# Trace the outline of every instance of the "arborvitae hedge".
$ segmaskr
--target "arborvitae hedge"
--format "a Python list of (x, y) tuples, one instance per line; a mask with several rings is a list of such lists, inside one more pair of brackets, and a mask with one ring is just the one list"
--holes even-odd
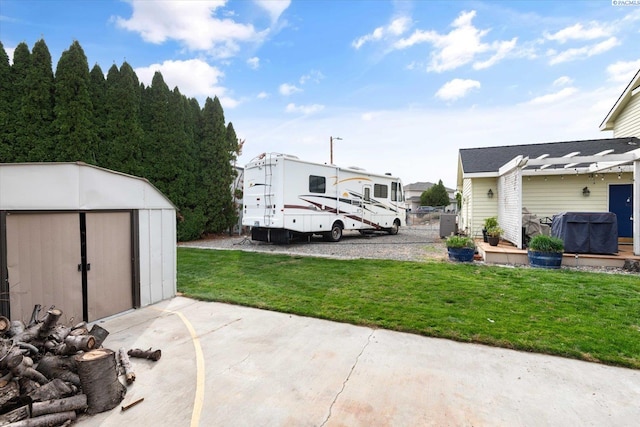
[(159, 72), (155, 73), (151, 86), (147, 87), (140, 83), (132, 67), (125, 61), (120, 68), (114, 65), (109, 69), (106, 78), (97, 64), (89, 71), (86, 55), (77, 40), (62, 54), (53, 75), (51, 57), (43, 39), (35, 44), (32, 53), (24, 42), (16, 46), (12, 65), (3, 46), (0, 42), (0, 162), (46, 162), (51, 161), (72, 162), (79, 161), (146, 178), (168, 197), (178, 208), (178, 240), (191, 240), (208, 233), (219, 233), (227, 230), (238, 221), (231, 193), (235, 172), (232, 166), (239, 149), (236, 135), (231, 123), (225, 124), (224, 113), (217, 97), (207, 99), (202, 111), (196, 99), (183, 96), (177, 87), (170, 91)]

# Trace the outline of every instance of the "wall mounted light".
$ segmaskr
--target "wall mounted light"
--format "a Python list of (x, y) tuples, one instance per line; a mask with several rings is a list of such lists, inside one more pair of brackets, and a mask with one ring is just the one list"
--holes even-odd
[(487, 193), (487, 197), (491, 199), (492, 197), (493, 199), (494, 194), (492, 190), (493, 189), (489, 189)]
[(584, 197), (588, 197), (590, 194), (590, 189), (589, 191), (588, 187), (584, 187), (582, 190), (582, 194)]

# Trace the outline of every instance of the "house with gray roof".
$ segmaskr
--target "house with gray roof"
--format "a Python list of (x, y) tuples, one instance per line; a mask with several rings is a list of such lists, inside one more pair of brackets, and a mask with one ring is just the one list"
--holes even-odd
[(462, 193), (462, 204), (458, 220), (459, 230), (474, 237), (481, 236), (484, 219), (496, 215), (500, 226), (505, 230), (503, 238), (523, 249), (522, 224), (523, 207), (540, 218), (550, 217), (565, 212), (612, 212), (616, 214), (619, 238), (633, 241), (634, 254), (640, 255), (640, 145), (640, 69), (618, 99), (600, 126), (601, 131), (613, 131), (613, 138), (492, 147), (460, 149), (458, 159), (457, 189)]

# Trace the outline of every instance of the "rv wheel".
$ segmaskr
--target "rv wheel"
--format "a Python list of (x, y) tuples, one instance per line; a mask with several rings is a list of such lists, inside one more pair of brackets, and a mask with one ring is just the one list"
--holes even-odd
[(393, 235), (394, 235), (398, 234), (399, 226), (399, 224), (397, 220), (395, 220), (391, 228), (387, 229), (388, 234)]
[(333, 242), (337, 242), (341, 240), (342, 236), (342, 228), (340, 224), (335, 222), (332, 226), (331, 231), (325, 234), (324, 235), (325, 240), (327, 240)]

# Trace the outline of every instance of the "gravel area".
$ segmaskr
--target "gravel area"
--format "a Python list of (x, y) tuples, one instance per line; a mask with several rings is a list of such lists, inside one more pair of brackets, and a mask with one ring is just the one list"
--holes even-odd
[(345, 231), (340, 242), (324, 242), (320, 236), (314, 236), (308, 241), (297, 241), (287, 245), (278, 245), (270, 243), (252, 241), (249, 236), (221, 236), (190, 242), (180, 243), (179, 246), (265, 252), (350, 259), (362, 258), (419, 261), (430, 259), (446, 260), (447, 256), (444, 240), (439, 237), (439, 229), (437, 224), (402, 227), (397, 235), (390, 235), (386, 233), (376, 233), (363, 235), (356, 231)]
[[(439, 225), (437, 221), (431, 223), (405, 226), (401, 228), (397, 235), (389, 235), (385, 233), (376, 233), (363, 235), (356, 231), (344, 231), (341, 242), (324, 242), (321, 236), (314, 236), (308, 241), (297, 241), (287, 245), (279, 245), (271, 243), (252, 241), (249, 236), (239, 236), (219, 235), (195, 241), (179, 243), (179, 246), (211, 249), (248, 251), (347, 259), (365, 258), (370, 259), (387, 259), (407, 261), (448, 260), (444, 239), (439, 238)], [(563, 269), (622, 274), (638, 274), (621, 268), (601, 267), (562, 267)], [(519, 266), (519, 268), (530, 268), (530, 266)], [(515, 267), (510, 264), (504, 267)]]

